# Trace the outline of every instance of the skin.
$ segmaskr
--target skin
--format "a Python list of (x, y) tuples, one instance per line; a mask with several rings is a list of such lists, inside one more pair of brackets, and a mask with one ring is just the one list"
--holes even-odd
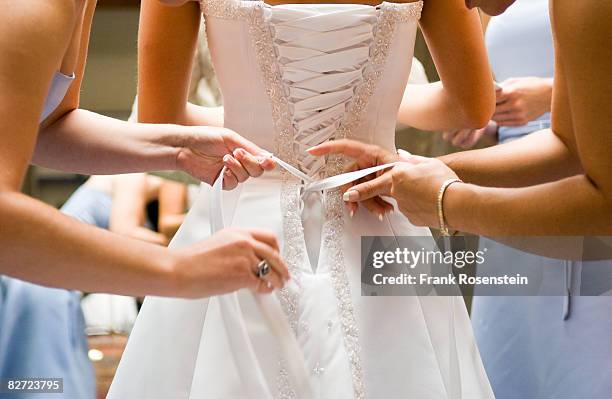
[(489, 15), (492, 16), (498, 15), (504, 12), (509, 6), (513, 4), (515, 0), (465, 0), (465, 5), (470, 9), (479, 8)]
[[(267, 232), (252, 230), (229, 230), (220, 232), (209, 240), (178, 251), (127, 238), (80, 223), (20, 192), (26, 169), (31, 162), (53, 168), (87, 174), (127, 173), (151, 170), (184, 170), (209, 183), (214, 180), (222, 166), (228, 166), (231, 171), (224, 179), (225, 188), (230, 188), (247, 176), (257, 176), (275, 166), (268, 161), (260, 162), (261, 149), (227, 129), (155, 124), (133, 124), (104, 117), (77, 108), (95, 2), (87, 0), (34, 0), (23, 2), (0, 0), (0, 143), (0, 243), (0, 273), (44, 285), (94, 292), (99, 291), (138, 296), (150, 294), (167, 296), (202, 297), (247, 287), (260, 292), (268, 292), (281, 286), (288, 275), (286, 266), (279, 256), (276, 238)], [(61, 106), (39, 126), (39, 119), (53, 74), (58, 70), (66, 74), (75, 73), (77, 77)], [(254, 275), (259, 259), (266, 259), (274, 269), (267, 282)], [(231, 154), (242, 147), (250, 153), (237, 161)]]
[(165, 180), (160, 187), (159, 196), (159, 231), (169, 240), (175, 235), (184, 220), (187, 207), (188, 197), (188, 187), (184, 184), (176, 182)]
[[(487, 136), (496, 138), (499, 126), (521, 126), (551, 110), (553, 79), (537, 77), (519, 77), (508, 79), (500, 83), (495, 92), (496, 96), (496, 105), (495, 112), (491, 120), (484, 128), (476, 129), (455, 129), (444, 132), (443, 139), (450, 142), (455, 146), (465, 149), (473, 148), (482, 138)], [(490, 18), (486, 14), (482, 14), (482, 26), (486, 31)]]
[(112, 205), (109, 223), (109, 230), (116, 233), (159, 245), (167, 245), (169, 241), (165, 235), (151, 230), (145, 227), (146, 217), (146, 207), (148, 202), (159, 197), (160, 185), (162, 184), (161, 179), (154, 176), (148, 176), (145, 174), (128, 174), (116, 176), (113, 180), (112, 185)]
[[(444, 198), (444, 207), (447, 224), (453, 229), (489, 236), (520, 235), (609, 235), (612, 231), (612, 143), (608, 135), (612, 121), (610, 93), (612, 89), (612, 79), (606, 79), (612, 66), (612, 53), (602, 37), (609, 37), (612, 4), (589, 0), (577, 3), (570, 0), (553, 0), (551, 6), (555, 47), (555, 71), (552, 108), (552, 129), (536, 132), (522, 139), (490, 148), (449, 155), (438, 159), (409, 157), (389, 173), (354, 189), (358, 192), (352, 195), (352, 201), (359, 201), (372, 196), (393, 195), (398, 202), (401, 210), (414, 224), (438, 228), (435, 201), (437, 192), (443, 181), (458, 176), (467, 183), (450, 185)], [(316, 152), (344, 151), (341, 144), (336, 148), (331, 144)], [(356, 142), (362, 154), (367, 148)]]
[(507, 79), (509, 80), (502, 82), (500, 90), (496, 90), (496, 107), (494, 115), (485, 128), (477, 129), (463, 129), (445, 132), (442, 137), (456, 146), (466, 149), (471, 148), (484, 136), (496, 137), (500, 126), (522, 126), (551, 110), (553, 78), (525, 77)]
[(485, 47), (482, 38), (483, 34), (479, 16), (476, 10), (467, 10), (462, 0), (430, 0), (424, 2), (420, 26), (440, 77), (440, 82), (422, 85), (416, 84), (408, 84), (398, 113), (398, 122), (423, 130), (437, 131), (461, 128), (477, 129), (485, 126), (491, 117), (495, 105), (493, 84)]

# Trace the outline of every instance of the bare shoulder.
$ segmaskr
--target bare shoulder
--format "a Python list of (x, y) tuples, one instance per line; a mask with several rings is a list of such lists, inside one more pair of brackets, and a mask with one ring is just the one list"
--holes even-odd
[(609, 138), (609, 130), (612, 125), (612, 100), (609, 95), (612, 91), (612, 80), (609, 75), (612, 68), (612, 49), (608, 39), (612, 37), (612, 2), (596, 0), (551, 0), (551, 10), (555, 39), (555, 53), (557, 60), (555, 75), (555, 90), (559, 89), (555, 95), (560, 108), (555, 110), (553, 102), (553, 124), (571, 131), (576, 144), (576, 150), (588, 175), (601, 186), (607, 186), (612, 192), (612, 159), (609, 155), (612, 151), (612, 142)]
[(75, 19), (75, 0), (34, 0), (22, 1), (0, 0), (0, 38), (0, 44), (4, 52), (13, 45), (23, 48), (26, 47), (33, 52), (38, 50), (45, 51), (53, 51), (59, 48), (65, 48), (72, 32)]

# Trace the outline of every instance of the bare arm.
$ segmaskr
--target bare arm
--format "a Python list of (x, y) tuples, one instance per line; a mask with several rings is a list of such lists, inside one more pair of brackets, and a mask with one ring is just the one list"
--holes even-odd
[(188, 194), (188, 189), (187, 185), (171, 181), (164, 181), (160, 187), (159, 202), (159, 231), (166, 236), (169, 241), (172, 238), (180, 227), (184, 220), (187, 206)]
[[(42, 124), (33, 158), (33, 163), (60, 170), (66, 170), (86, 174), (109, 174), (139, 172), (157, 170), (181, 170), (211, 184), (224, 164), (230, 170), (224, 178), (224, 187), (230, 189), (251, 176), (259, 176), (264, 170), (274, 168), (274, 163), (268, 159), (255, 157), (262, 152), (258, 147), (226, 129), (211, 127), (186, 127), (175, 125), (138, 125), (109, 118), (90, 112), (78, 109), (80, 85), (84, 70), (91, 19), (96, 2), (88, 2), (78, 50), (78, 61), (74, 67), (77, 78), (66, 97), (55, 112)], [(199, 118), (219, 122), (219, 109), (199, 109)], [(237, 161), (231, 154), (238, 148), (246, 149), (246, 155)], [(181, 47), (180, 43), (171, 44)], [(224, 160), (225, 155), (230, 159)]]
[(166, 245), (168, 241), (163, 235), (144, 227), (146, 220), (146, 209), (148, 198), (148, 187), (147, 176), (144, 174), (128, 174), (114, 177), (113, 186), (112, 205), (109, 226), (109, 230), (121, 235), (160, 245)]
[(543, 183), (578, 174), (582, 171), (579, 160), (551, 130), (543, 130), (531, 134), (523, 138), (507, 143), (484, 149), (459, 152), (440, 157), (460, 178), (466, 182), (489, 187), (523, 187)]
[(186, 125), (197, 124), (198, 120), (211, 119), (211, 114), (198, 117), (198, 113), (207, 113), (205, 108), (188, 103), (189, 86), (198, 37), (201, 16), (198, 5), (192, 1), (172, 8), (156, 0), (146, 0), (141, 3), (141, 21), (138, 44), (139, 52), (138, 64), (139, 70), (138, 88), (139, 96), (139, 107), (138, 111), (139, 121), (154, 123), (178, 123)]
[(75, 3), (70, 0), (32, 0), (25, 2), (0, 1), (0, 131), (0, 210), (0, 273), (45, 285), (89, 291), (99, 291), (139, 296), (144, 294), (201, 297), (248, 287), (264, 292), (271, 292), (252, 272), (260, 258), (268, 259), (274, 270), (273, 287), (281, 287), (286, 268), (277, 253), (278, 247), (273, 236), (263, 232), (236, 230), (224, 230), (205, 242), (177, 251), (170, 251), (162, 247), (119, 236), (81, 223), (38, 201), (19, 193), (36, 142), (39, 118), (52, 76), (62, 62), (75, 22)]
[[(553, 129), (559, 144), (566, 147), (565, 151), (580, 159), (584, 174), (549, 183), (515, 190), (497, 190), (470, 186), (456, 187), (450, 193), (448, 205), (451, 219), (462, 229), (490, 234), (506, 233), (561, 234), (610, 234), (612, 226), (612, 141), (609, 137), (612, 116), (609, 111), (612, 106), (609, 95), (612, 90), (612, 80), (608, 77), (612, 66), (612, 56), (607, 45), (598, 38), (610, 36), (609, 18), (612, 14), (612, 5), (593, 1), (587, 1), (575, 4), (557, 0), (551, 5), (555, 27), (557, 59), (553, 105)], [(471, 217), (465, 214), (472, 213), (459, 204), (465, 201), (476, 203)]]
[(442, 81), (425, 85), (408, 85), (398, 114), (398, 120), (404, 124), (425, 130), (448, 130), (460, 128), (478, 128), (484, 126), (493, 114), (494, 106), (494, 93), (492, 77), (483, 41), (481, 24), (476, 10), (467, 11), (464, 0), (436, 0), (425, 2), (420, 25)]
[[(60, 282), (65, 287), (94, 291), (101, 290), (126, 293), (143, 294), (147, 292), (167, 293), (172, 288), (161, 283), (170, 273), (172, 259), (167, 252), (160, 252), (157, 247), (127, 240), (75, 221), (56, 210), (18, 192), (35, 143), (38, 121), (52, 74), (60, 63), (74, 25), (75, 13), (73, 2), (34, 0), (30, 2), (2, 2), (3, 15), (22, 15), (22, 18), (2, 18), (3, 22), (0, 26), (0, 116), (0, 171), (0, 240), (2, 247), (0, 254), (0, 269), (2, 273), (43, 284), (56, 285)], [(24, 51), (15, 48), (15, 38), (20, 38), (19, 45)], [(146, 259), (148, 251), (156, 258)], [(107, 268), (105, 273), (101, 273), (101, 267)], [(41, 258), (46, 266), (41, 268)]]

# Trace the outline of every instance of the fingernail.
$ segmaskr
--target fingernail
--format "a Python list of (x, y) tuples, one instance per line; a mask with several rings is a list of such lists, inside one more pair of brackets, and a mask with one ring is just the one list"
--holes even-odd
[(256, 157), (259, 164), (261, 164), (265, 163), (268, 159), (272, 159), (273, 155), (274, 154), (268, 153), (264, 153), (264, 154), (257, 157)]
[(242, 157), (244, 154), (244, 150), (239, 148), (235, 150), (234, 149), (233, 155), (236, 157)]
[(348, 202), (354, 202), (358, 200), (359, 198), (359, 193), (355, 190), (349, 190), (343, 194), (343, 201)]
[(378, 218), (380, 222), (383, 222), (383, 213), (379, 213)]
[(223, 156), (223, 161), (225, 162), (229, 162), (231, 158), (231, 155), (229, 154), (227, 154)]
[(398, 149), (397, 152), (400, 155), (406, 156), (410, 156), (413, 155), (409, 152), (402, 149)]

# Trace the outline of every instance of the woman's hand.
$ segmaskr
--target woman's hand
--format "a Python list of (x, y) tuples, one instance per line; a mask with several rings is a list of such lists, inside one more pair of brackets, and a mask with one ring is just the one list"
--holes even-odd
[(399, 210), (416, 226), (438, 227), (438, 221), (436, 201), (438, 192), (443, 182), (449, 179), (457, 178), (456, 174), (439, 159), (410, 155), (404, 152), (400, 154), (402, 162), (398, 162), (391, 170), (367, 182), (352, 187), (344, 195), (344, 200), (350, 203), (363, 202), (379, 196), (391, 196), (396, 200)]
[(511, 78), (501, 83), (501, 90), (496, 90), (496, 107), (495, 112), (492, 118), (499, 126), (521, 126), (551, 110), (553, 78), (521, 77), (519, 78)]
[(392, 210), (392, 206), (380, 197), (389, 195), (395, 199), (401, 212), (414, 224), (418, 226), (429, 226), (434, 227), (438, 224), (436, 203), (438, 190), (446, 179), (458, 178), (456, 174), (440, 160), (412, 155), (400, 149), (397, 155), (384, 150), (379, 147), (351, 140), (338, 140), (325, 143), (310, 149), (309, 152), (314, 155), (323, 155), (331, 153), (343, 154), (356, 160), (352, 167), (359, 169), (399, 161), (391, 170), (379, 174), (375, 177), (347, 188), (343, 198), (353, 210), (358, 203), (363, 205), (372, 212), (382, 215), (386, 212)]
[(498, 127), (495, 121), (490, 121), (485, 128), (477, 129), (463, 129), (452, 131), (443, 132), (443, 140), (450, 142), (455, 146), (464, 149), (469, 149), (475, 146), (479, 142), (482, 137), (486, 136), (495, 137), (497, 134)]
[[(269, 293), (276, 289), (281, 289), (289, 278), (288, 268), (280, 256), (278, 244), (274, 235), (265, 231), (249, 229), (235, 229), (231, 228), (222, 230), (207, 239), (189, 247), (174, 252), (174, 260), (172, 270), (174, 278), (177, 284), (175, 296), (194, 298), (205, 296), (226, 294), (244, 288), (248, 288), (255, 292), (262, 293)], [(263, 278), (257, 277), (258, 265), (261, 260), (265, 260), (270, 267), (270, 272)]]
[[(398, 155), (385, 150), (380, 147), (352, 140), (344, 139), (329, 141), (311, 148), (307, 151), (311, 154), (317, 156), (323, 156), (329, 154), (343, 154), (355, 160), (347, 169), (347, 172), (353, 171), (397, 161), (399, 157)], [(390, 193), (391, 182), (390, 175), (382, 172), (379, 172), (342, 187), (342, 191), (346, 195), (352, 191), (357, 184), (362, 192), (377, 192), (361, 202), (352, 201), (347, 203), (351, 218), (358, 209), (358, 204), (360, 204), (373, 213), (377, 214), (381, 220), (384, 214), (393, 210), (393, 206), (380, 197)], [(376, 186), (371, 183), (376, 176), (378, 177)]]
[(223, 182), (224, 189), (229, 190), (235, 188), (239, 182), (243, 182), (250, 177), (258, 177), (266, 170), (272, 170), (276, 166), (274, 161), (270, 158), (268, 153), (231, 130), (223, 128), (204, 127), (194, 134), (190, 134), (177, 155), (177, 169), (184, 171), (209, 184), (214, 182), (223, 166), (227, 167)]
[(439, 222), (437, 211), (437, 197), (439, 189), (446, 180), (458, 178), (456, 174), (443, 162), (435, 158), (428, 158), (416, 156), (412, 156), (397, 164), (390, 172), (392, 179), (391, 195), (397, 202), (399, 210), (416, 226), (438, 227)]

